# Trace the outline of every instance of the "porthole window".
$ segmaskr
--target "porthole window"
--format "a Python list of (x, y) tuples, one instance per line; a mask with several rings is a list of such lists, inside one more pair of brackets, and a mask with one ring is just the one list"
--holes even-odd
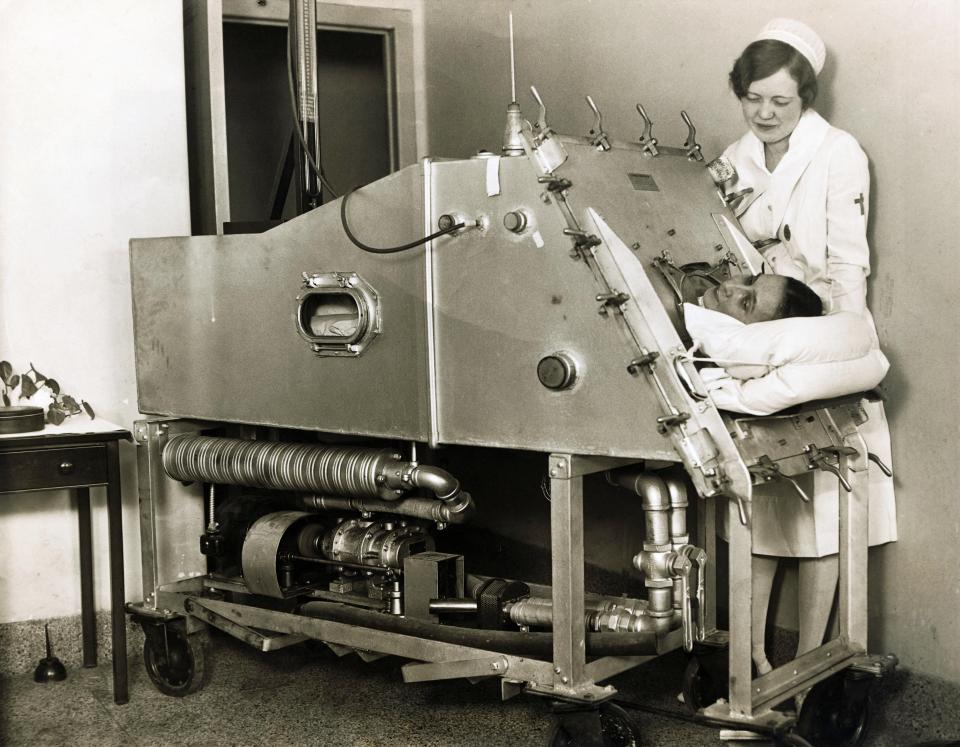
[(308, 342), (315, 353), (320, 356), (359, 356), (380, 331), (381, 321), (378, 295), (374, 289), (356, 273), (333, 272), (308, 275), (303, 278), (303, 291), (297, 298), (296, 320), (299, 335)]

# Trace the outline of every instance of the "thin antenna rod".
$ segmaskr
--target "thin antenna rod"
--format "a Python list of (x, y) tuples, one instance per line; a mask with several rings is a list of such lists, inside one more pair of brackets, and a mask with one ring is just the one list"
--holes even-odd
[(514, 102), (517, 100), (516, 93), (516, 80), (515, 67), (514, 44), (514, 35), (512, 11), (508, 12), (509, 24), (510, 59), (511, 71), (511, 101)]

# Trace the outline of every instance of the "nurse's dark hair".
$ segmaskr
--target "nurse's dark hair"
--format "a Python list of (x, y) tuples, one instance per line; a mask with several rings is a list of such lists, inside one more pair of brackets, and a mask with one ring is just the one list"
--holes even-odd
[(748, 45), (737, 59), (729, 75), (730, 88), (740, 100), (746, 96), (749, 86), (754, 82), (769, 77), (785, 67), (797, 84), (804, 110), (812, 105), (817, 95), (817, 82), (816, 75), (808, 60), (793, 47), (777, 40), (764, 39), (755, 41)]
[(802, 282), (792, 277), (784, 277), (785, 282), (783, 298), (777, 309), (775, 318), (804, 317), (811, 317), (820, 316), (823, 311), (823, 304), (821, 298), (808, 286)]

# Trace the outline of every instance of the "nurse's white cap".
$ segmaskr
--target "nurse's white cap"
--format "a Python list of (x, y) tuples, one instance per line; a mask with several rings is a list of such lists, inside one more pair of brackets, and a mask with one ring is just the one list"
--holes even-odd
[(786, 43), (795, 49), (807, 59), (817, 76), (823, 68), (826, 54), (824, 42), (816, 32), (804, 23), (793, 19), (777, 18), (769, 22), (760, 32), (755, 41), (770, 39)]

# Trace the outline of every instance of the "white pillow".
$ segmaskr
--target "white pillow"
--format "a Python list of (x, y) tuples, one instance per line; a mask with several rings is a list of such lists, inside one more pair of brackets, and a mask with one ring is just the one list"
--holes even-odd
[(851, 312), (841, 312), (819, 317), (796, 317), (746, 325), (727, 315), (691, 304), (683, 304), (687, 331), (708, 358), (718, 359), (719, 368), (705, 368), (699, 371), (719, 409), (759, 415), (769, 414), (808, 401), (852, 394), (878, 386), (890, 365), (879, 347), (873, 328), (865, 318)]

